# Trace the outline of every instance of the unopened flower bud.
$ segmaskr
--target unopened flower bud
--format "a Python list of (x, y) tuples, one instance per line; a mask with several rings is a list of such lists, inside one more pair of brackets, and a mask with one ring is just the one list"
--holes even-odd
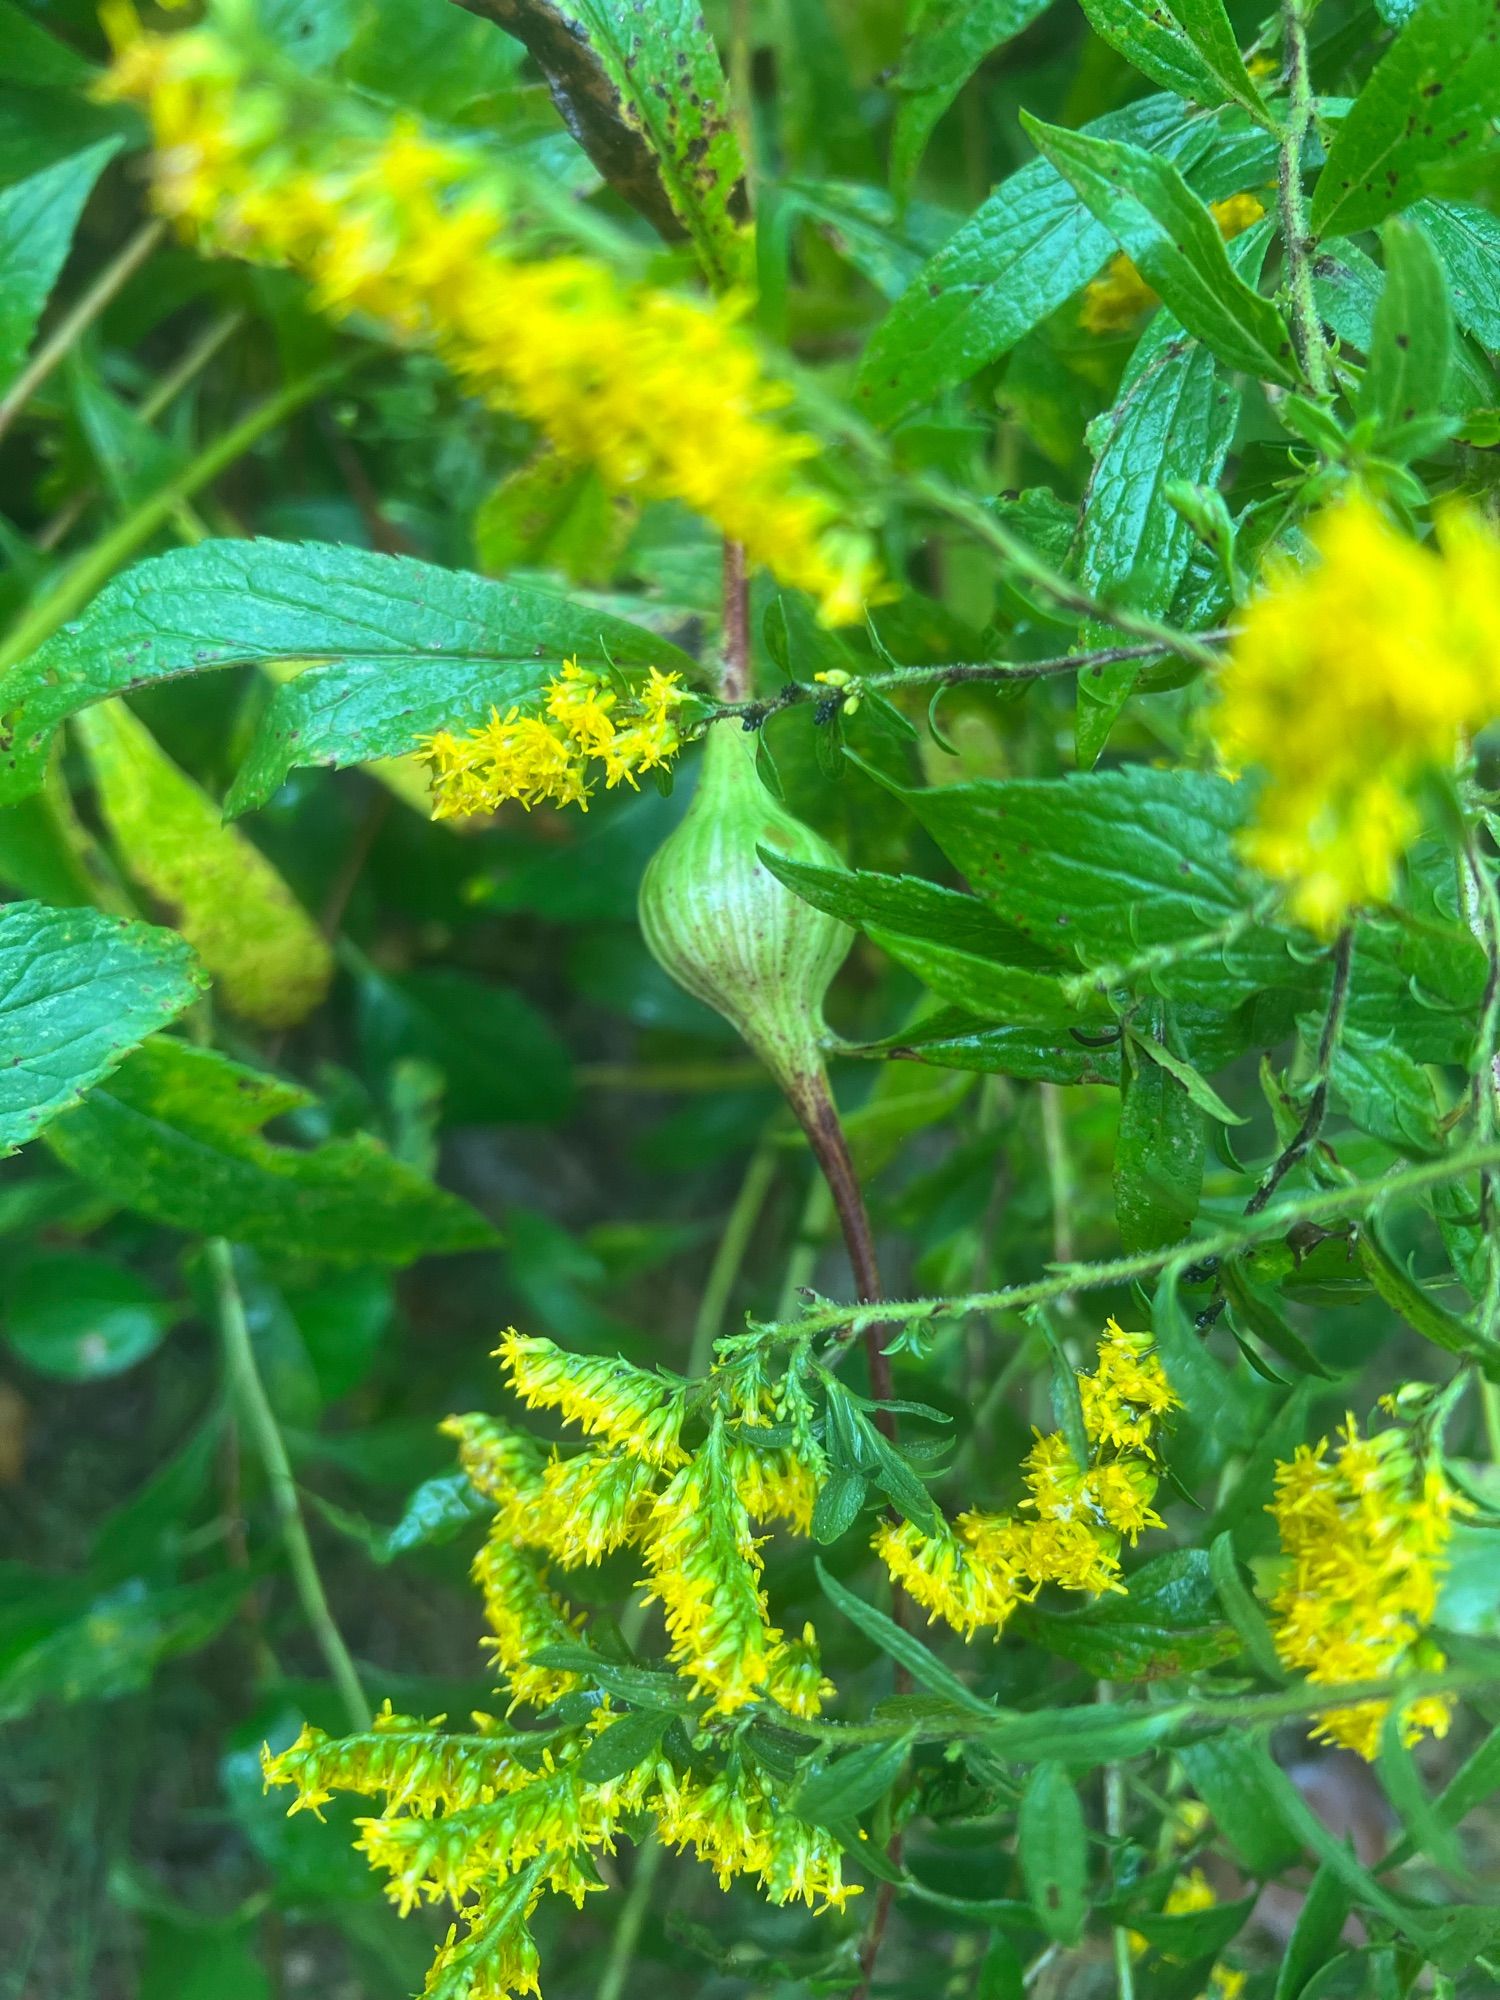
[(842, 867), (840, 857), (823, 838), (788, 812), (767, 790), (756, 770), (754, 737), (722, 723), (709, 731), (695, 795), (682, 822), (652, 859), (642, 884), (639, 909), (643, 934), (654, 957), (677, 983), (731, 1022), (776, 1078), (802, 1116), (810, 1089), (822, 1081), (823, 996), (853, 942), (851, 929), (804, 901), (772, 875), (758, 859), (757, 848), (820, 866)]

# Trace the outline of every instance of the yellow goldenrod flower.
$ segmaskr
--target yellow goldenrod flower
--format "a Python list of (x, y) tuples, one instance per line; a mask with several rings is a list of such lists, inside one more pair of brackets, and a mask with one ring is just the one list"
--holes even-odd
[(491, 1636), (482, 1642), (506, 1682), (514, 1703), (544, 1707), (577, 1685), (576, 1675), (531, 1664), (533, 1655), (548, 1646), (571, 1642), (577, 1637), (578, 1623), (559, 1599), (548, 1590), (535, 1560), (513, 1543), (502, 1514), (474, 1562), (473, 1573), (482, 1590)]
[[(1327, 1439), (1277, 1467), (1274, 1514), (1285, 1561), (1270, 1602), (1276, 1648), (1285, 1666), (1305, 1672), (1314, 1685), (1341, 1685), (1442, 1668), (1445, 1658), (1425, 1634), (1434, 1614), (1454, 1514), (1466, 1507), (1436, 1466), (1417, 1464), (1406, 1431), (1393, 1427), (1362, 1438), (1351, 1414), (1330, 1456)], [(1314, 1734), (1374, 1758), (1391, 1703), (1377, 1699), (1323, 1711)], [(1430, 1694), (1401, 1705), (1401, 1735), (1409, 1744), (1425, 1733), (1446, 1734), (1451, 1705), (1446, 1696)]]
[(544, 1337), (523, 1337), (510, 1327), (496, 1352), (508, 1373), (515, 1394), (530, 1407), (554, 1408), (568, 1421), (653, 1466), (670, 1469), (684, 1463), (686, 1456), (677, 1439), (683, 1418), (685, 1382), (637, 1368), (622, 1359), (571, 1355)]
[(318, 1811), (338, 1791), (387, 1796), (390, 1809), (423, 1814), (446, 1812), (482, 1802), (531, 1781), (533, 1775), (515, 1756), (516, 1743), (480, 1718), (488, 1726), (469, 1735), (444, 1731), (442, 1716), (424, 1721), (393, 1713), (388, 1701), (367, 1731), (337, 1740), (306, 1723), (296, 1741), (278, 1754), (263, 1748), (262, 1767), (266, 1785), (294, 1785), (298, 1793), (287, 1812)]
[(557, 1458), (547, 1465), (534, 1495), (521, 1495), (506, 1515), (506, 1527), (516, 1540), (542, 1550), (566, 1567), (599, 1562), (607, 1554), (639, 1539), (649, 1521), (658, 1474), (654, 1466), (632, 1455), (590, 1451), (568, 1460)]
[(760, 1580), (762, 1565), (747, 1510), (730, 1476), (722, 1419), (714, 1422), (707, 1440), (677, 1473), (656, 1501), (644, 1544), (652, 1595), (661, 1600), (673, 1661), (698, 1692), (711, 1697), (710, 1714), (729, 1714), (752, 1703), (773, 1684), (782, 1650), (782, 1633), (772, 1625)]
[(685, 502), (789, 586), (811, 594), (828, 624), (854, 621), (878, 585), (870, 539), (837, 524), (835, 502), (803, 472), (818, 444), (778, 421), (791, 391), (767, 375), (731, 301), (707, 304), (623, 281), (602, 261), (572, 253), (529, 262), (514, 254), (519, 231), (510, 190), (478, 150), (438, 140), (406, 116), (379, 126), (288, 73), (251, 65), (215, 25), (159, 39), (141, 36), (128, 8), (113, 0), (106, 19), (119, 52), (106, 91), (144, 105), (153, 132), (155, 204), (207, 250), (289, 266), (310, 280), (317, 305), (335, 317), (362, 315), (432, 349), (481, 400), (536, 422), (564, 455), (595, 465), (611, 490)]
[(843, 1883), (841, 1851), (835, 1837), (800, 1820), (780, 1805), (765, 1774), (735, 1765), (704, 1783), (691, 1775), (678, 1776), (663, 1767), (658, 1795), (652, 1800), (660, 1840), (680, 1850), (689, 1846), (712, 1867), (721, 1887), (727, 1889), (738, 1875), (756, 1876), (770, 1901), (780, 1905), (796, 1899), (842, 1910), (860, 1887)]
[(1155, 1424), (1179, 1403), (1166, 1378), (1149, 1334), (1123, 1331), (1112, 1317), (1107, 1322), (1094, 1374), (1078, 1377), (1085, 1427), (1090, 1443), (1128, 1450), (1149, 1450)]
[(819, 1487), (819, 1468), (802, 1454), (786, 1448), (760, 1448), (742, 1436), (729, 1446), (730, 1477), (751, 1518), (758, 1522), (782, 1519), (799, 1534), (809, 1534)]
[(465, 1911), (466, 1933), (460, 1938), (456, 1926), (451, 1926), (434, 1960), (423, 1990), (423, 2000), (517, 2000), (523, 1995), (539, 1996), (539, 1955), (526, 1923), (541, 1893), (534, 1871), (527, 1871)]
[(590, 794), (588, 759), (602, 763), (608, 788), (625, 781), (635, 788), (638, 774), (666, 766), (682, 746), (673, 713), (687, 697), (676, 674), (662, 675), (655, 667), (618, 717), (619, 696), (571, 659), (542, 691), (543, 714), (530, 714), (513, 705), (503, 717), (493, 708), (488, 720), (459, 737), (444, 729), (422, 741), (432, 772), (433, 817), (439, 819), (489, 813), (514, 800), (529, 810), (542, 803), (586, 807)]
[[(933, 1619), (940, 1616), (967, 1639), (984, 1627), (1003, 1627), (1021, 1594), (1006, 1544), (986, 1541), (984, 1555), (944, 1522), (933, 1535), (924, 1535), (911, 1521), (885, 1522), (880, 1525), (871, 1544), (893, 1579)], [(1005, 1519), (1007, 1530), (1015, 1525)]]
[(1257, 765), (1266, 773), (1243, 852), (1263, 873), (1288, 885), (1295, 917), (1327, 937), (1337, 932), (1352, 907), (1390, 899), (1398, 861), (1419, 827), (1413, 792), (1424, 771), (1451, 765), (1460, 741), (1500, 711), (1500, 542), (1474, 513), (1455, 508), (1439, 516), (1435, 547), (1400, 533), (1368, 498), (1357, 495), (1326, 511), (1309, 530), (1317, 560), (1303, 569), (1282, 558), (1268, 566), (1264, 589), (1246, 606), (1221, 679), (1211, 726), (1225, 765), (1233, 771)]
[(543, 1456), (532, 1438), (485, 1414), (471, 1413), (447, 1417), (439, 1426), (440, 1432), (457, 1440), (460, 1467), (477, 1491), (501, 1505), (508, 1505), (521, 1494), (536, 1490), (543, 1471)]
[[(1141, 275), (1129, 258), (1122, 252), (1086, 287), (1080, 311), (1081, 325), (1096, 335), (1126, 330), (1142, 313), (1160, 303), (1158, 295)], [(1245, 191), (1210, 204), (1210, 210), (1225, 240), (1232, 239), (1257, 222), (1265, 212), (1263, 202), (1255, 195)]]

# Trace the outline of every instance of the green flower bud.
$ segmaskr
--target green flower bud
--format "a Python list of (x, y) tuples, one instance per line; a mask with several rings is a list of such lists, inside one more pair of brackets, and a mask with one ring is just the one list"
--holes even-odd
[(733, 1023), (802, 1113), (811, 1089), (822, 1081), (822, 1003), (829, 984), (848, 953), (853, 934), (848, 927), (808, 904), (779, 882), (758, 860), (757, 847), (821, 866), (842, 867), (837, 851), (777, 802), (757, 775), (755, 737), (727, 722), (708, 731), (697, 788), (686, 816), (652, 859), (641, 886), (639, 912), (643, 934), (655, 958), (678, 984)]

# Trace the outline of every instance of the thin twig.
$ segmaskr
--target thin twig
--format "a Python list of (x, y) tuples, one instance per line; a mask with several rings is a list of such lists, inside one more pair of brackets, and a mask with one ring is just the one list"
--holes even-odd
[(372, 1714), (350, 1654), (332, 1616), (310, 1542), (286, 1446), (258, 1368), (229, 1244), (222, 1237), (208, 1241), (205, 1253), (213, 1283), (227, 1376), (248, 1436), (261, 1460), (297, 1594), (309, 1627), (341, 1696), (351, 1728), (362, 1731), (370, 1729)]
[[(756, 728), (784, 709), (811, 702), (824, 703), (858, 692), (889, 694), (917, 687), (937, 688), (975, 683), (1016, 684), (1099, 669), (1109, 665), (1155, 657), (1165, 649), (1158, 643), (1138, 643), (1059, 655), (1032, 662), (961, 662), (889, 669), (859, 676), (857, 684), (833, 693), (827, 685), (792, 681), (783, 686), (775, 696), (760, 702), (748, 699), (726, 700), (717, 704), (709, 722), (738, 717), (746, 728)], [(1219, 643), (1233, 635), (1226, 629), (1201, 634), (1204, 644)]]
[(166, 224), (158, 219), (142, 225), (59, 322), (0, 400), (0, 438), (5, 434), (31, 398), (69, 354), (72, 348), (158, 247), (166, 232)]
[(1314, 112), (1303, 0), (1284, 0), (1283, 18), (1289, 110), (1281, 139), (1278, 180), (1282, 232), (1295, 338), (1305, 379), (1315, 396), (1326, 401), (1332, 393), (1327, 345), (1316, 301), (1312, 263), (1316, 240), (1310, 236), (1302, 176), (1304, 149), (1312, 127)]
[(1341, 931), (1333, 950), (1333, 973), (1329, 1001), (1320, 1038), (1312, 1091), (1304, 1117), (1291, 1142), (1278, 1157), (1247, 1204), (1245, 1214), (1252, 1217), (1263, 1210), (1288, 1172), (1310, 1152), (1318, 1137), (1326, 1112), (1332, 1068), (1342, 1033), (1349, 993), (1353, 940), (1352, 925)]
[(597, 1991), (596, 2000), (622, 2000), (656, 1877), (661, 1867), (664, 1850), (658, 1839), (648, 1838), (640, 1848), (630, 1886), (616, 1920), (607, 1960)]
[(1500, 1140), (1403, 1168), (1374, 1180), (1346, 1183), (1268, 1205), (1258, 1213), (1203, 1237), (1110, 1260), (1061, 1266), (1045, 1279), (991, 1290), (902, 1301), (883, 1300), (875, 1313), (855, 1305), (831, 1303), (810, 1308), (800, 1318), (760, 1326), (764, 1339), (800, 1342), (819, 1335), (860, 1331), (871, 1317), (883, 1325), (910, 1326), (978, 1314), (1018, 1312), (1072, 1290), (1089, 1291), (1125, 1285), (1155, 1275), (1173, 1263), (1202, 1263), (1244, 1251), (1255, 1243), (1285, 1233), (1298, 1224), (1360, 1213), (1399, 1197), (1418, 1194), (1484, 1169), (1500, 1167)]

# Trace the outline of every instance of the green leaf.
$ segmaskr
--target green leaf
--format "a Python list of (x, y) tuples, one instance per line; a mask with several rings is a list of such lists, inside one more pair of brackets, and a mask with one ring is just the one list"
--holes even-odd
[(1326, 1366), (1289, 1326), (1270, 1296), (1253, 1285), (1242, 1264), (1231, 1260), (1221, 1265), (1219, 1277), (1236, 1321), (1242, 1330), (1253, 1334), (1280, 1357), (1305, 1374), (1332, 1380), (1335, 1372)]
[(1410, 1748), (1403, 1740), (1400, 1706), (1390, 1704), (1381, 1731), (1377, 1769), (1381, 1784), (1409, 1839), (1427, 1861), (1462, 1880), (1473, 1881), (1461, 1840), (1427, 1793)]
[(1021, 121), (1039, 149), (1071, 183), (1188, 332), (1202, 340), (1223, 362), (1263, 380), (1292, 388), (1298, 380), (1289, 332), (1279, 310), (1237, 275), (1215, 220), (1169, 159), (1130, 144), (1102, 140), (1045, 124), (1023, 112)]
[(1248, 72), (1221, 0), (1138, 0), (1083, 0), (1083, 10), (1095, 32), (1155, 83), (1206, 106), (1235, 102), (1259, 117), (1265, 117), (1263, 102)]
[(200, 995), (207, 983), (188, 945), (171, 933), (85, 909), (49, 910), (36, 903), (19, 903), (0, 910), (0, 1155), (14, 1150), (116, 1068), (130, 1049), (176, 1017)]
[(75, 89), (86, 87), (97, 73), (92, 65), (65, 43), (45, 31), (15, 0), (4, 0), (0, 7), (0, 80), (30, 88), (59, 87)]
[(856, 1748), (811, 1771), (797, 1790), (791, 1809), (799, 1819), (818, 1825), (855, 1819), (881, 1800), (900, 1776), (914, 1739), (908, 1734), (888, 1744), (870, 1744)]
[(1278, 1970), (1273, 2000), (1298, 2000), (1311, 1975), (1326, 1963), (1336, 1948), (1349, 1914), (1350, 1897), (1342, 1881), (1325, 1863), (1317, 1868)]
[(1367, 368), (1355, 406), (1361, 416), (1373, 420), (1381, 447), (1392, 451), (1403, 434), (1410, 440), (1406, 455), (1416, 455), (1439, 440), (1444, 430), (1440, 414), (1453, 344), (1452, 313), (1442, 266), (1420, 227), (1395, 217), (1381, 229), (1386, 277), (1375, 314)]
[(5, 389), (19, 372), (51, 290), (67, 256), (82, 209), (106, 164), (121, 149), (119, 138), (107, 138), (0, 191), (0, 389)]
[(124, 1206), (174, 1228), (223, 1237), (285, 1255), (406, 1265), (420, 1255), (486, 1247), (495, 1241), (493, 1230), (475, 1211), (395, 1160), (366, 1135), (337, 1139), (307, 1151), (268, 1142), (258, 1132), (267, 1120), (308, 1103), (303, 1094), (211, 1051), (159, 1038), (132, 1056), (108, 1088), (56, 1122), (49, 1133), (50, 1147), (78, 1176)]
[(957, 1009), (944, 1008), (881, 1042), (863, 1045), (856, 1052), (865, 1055), (890, 1055), (937, 1066), (1058, 1083), (1103, 1083), (1118, 1086), (1120, 1064), (1118, 1035), (1112, 1045), (1088, 1046), (1065, 1033), (1050, 1033), (1041, 1029), (988, 1026)]
[[(857, 403), (874, 422), (889, 423), (969, 377), (1004, 353), (1090, 281), (1114, 254), (1115, 241), (1049, 161), (1036, 159), (1008, 178), (923, 266), (868, 342), (856, 382)], [(1235, 114), (1193, 118), (1174, 97), (1155, 96), (1094, 121), (1086, 130), (1099, 139), (1126, 140), (1176, 159), (1204, 199), (1214, 200), (1259, 183), (1275, 165), (1275, 143)]]
[(1358, 1128), (1404, 1151), (1429, 1156), (1441, 1151), (1442, 1143), (1437, 1127), (1437, 1106), (1432, 1080), (1423, 1062), (1416, 1059), (1405, 1036), (1399, 1041), (1390, 1023), (1378, 1037), (1363, 1031), (1347, 1021), (1332, 1065), (1331, 1080), (1335, 1097)]
[(932, 130), (982, 61), (1025, 29), (1045, 11), (1051, 0), (930, 0), (917, 14), (897, 67), (894, 84), (899, 96), (891, 145), (891, 185), (901, 195), (909, 189)]
[(819, 1557), (814, 1559), (820, 1585), (830, 1602), (875, 1645), (908, 1671), (912, 1679), (968, 1714), (993, 1722), (998, 1714), (993, 1704), (976, 1695), (920, 1641), (875, 1607), (867, 1603), (830, 1574)]
[(1408, 211), (1409, 220), (1420, 227), (1436, 251), (1445, 272), (1453, 311), (1459, 323), (1488, 349), (1500, 349), (1500, 290), (1494, 279), (1500, 264), (1500, 219), (1489, 211), (1469, 203), (1423, 199)]
[(483, 502), (474, 520), (474, 544), (480, 566), (487, 574), (501, 576), (516, 568), (559, 569), (574, 583), (606, 583), (632, 524), (632, 512), (610, 495), (593, 466), (548, 450), (504, 477)]
[(1190, 1099), (1201, 1111), (1227, 1125), (1242, 1125), (1249, 1122), (1247, 1118), (1233, 1111), (1195, 1068), (1156, 1039), (1140, 1035), (1133, 1027), (1127, 1027), (1126, 1035), (1132, 1050), (1161, 1066), (1182, 1085)]
[(1045, 1934), (1064, 1947), (1077, 1944), (1087, 1915), (1087, 1831), (1080, 1801), (1061, 1764), (1044, 1760), (1032, 1771), (1020, 1802), (1017, 1826), (1017, 1855), (1030, 1903)]
[(972, 1016), (1037, 1027), (1054, 1027), (1103, 1017), (1105, 1010), (1100, 996), (1089, 994), (1080, 1004), (1069, 1000), (1060, 977), (934, 944), (869, 923), (865, 926), (870, 940), (919, 977), (937, 995)]
[(1201, 1550), (1185, 1549), (1154, 1557), (1126, 1579), (1127, 1595), (1110, 1594), (1085, 1611), (1069, 1613), (1029, 1611), (1017, 1614), (1019, 1626), (1046, 1647), (1098, 1679), (1127, 1680), (1167, 1678), (1200, 1671), (1234, 1656), (1236, 1637), (1222, 1618), (1207, 1556)]
[[(1155, 315), (1136, 346), (1113, 409), (1088, 430), (1096, 455), (1084, 502), (1081, 579), (1092, 594), (1153, 617), (1167, 618), (1198, 541), (1192, 528), (1168, 499), (1167, 488), (1175, 479), (1211, 485), (1219, 480), (1239, 416), (1240, 392), (1224, 379), (1212, 351), (1187, 337), (1169, 313)], [(1079, 764), (1091, 767), (1141, 670), (1136, 662), (1080, 671), (1077, 682)], [(1084, 644), (1107, 644), (1099, 627), (1088, 626)]]
[[(1148, 949), (1191, 941), (1244, 914), (1248, 897), (1233, 842), (1246, 805), (1240, 789), (1217, 777), (1138, 764), (1065, 778), (988, 781), (914, 790), (890, 784), (978, 895), (1007, 923), (1043, 947), (1071, 953), (1086, 967), (1128, 962)], [(1290, 979), (1292, 967), (1283, 937), (1255, 926), (1231, 943), (1155, 970), (1155, 989), (1175, 1001), (1230, 1007), (1260, 988)]]
[(1482, 1352), (1482, 1344), (1469, 1326), (1414, 1279), (1385, 1246), (1376, 1220), (1368, 1217), (1358, 1232), (1357, 1247), (1360, 1264), (1381, 1298), (1419, 1334), (1447, 1352), (1467, 1356)]
[(421, 1547), (444, 1544), (456, 1538), (477, 1521), (490, 1519), (494, 1512), (493, 1503), (475, 1489), (465, 1473), (438, 1476), (425, 1482), (413, 1492), (396, 1524), (381, 1537), (376, 1560), (385, 1563)]
[(826, 1546), (838, 1540), (855, 1521), (865, 1501), (866, 1481), (856, 1470), (844, 1468), (832, 1471), (819, 1490), (811, 1522), (812, 1537), (821, 1545)]
[(321, 1003), (333, 975), (330, 945), (269, 860), (239, 831), (224, 825), (219, 807), (162, 750), (148, 728), (118, 699), (82, 710), (74, 722), (93, 777), (98, 805), (127, 871), (169, 915), (213, 977), (216, 995), (228, 1011), (265, 1028), (288, 1028)]
[(568, 1051), (546, 1019), (515, 990), (437, 966), (388, 979), (372, 969), (362, 971), (358, 988), (359, 1041), (373, 1066), (388, 1073), (400, 1061), (419, 1058), (435, 1065), (448, 1084), (442, 1114), (447, 1125), (553, 1122), (567, 1115), (574, 1095)]
[(1189, 1092), (1169, 1069), (1141, 1054), (1138, 1036), (1132, 1035), (1126, 1045), (1121, 1084), (1121, 1102), (1114, 1170), (1115, 1212), (1122, 1245), (1126, 1252), (1160, 1248), (1185, 1238), (1196, 1215), (1202, 1187), (1205, 1136), (1202, 1115)]
[(1315, 236), (1349, 235), (1371, 227), (1423, 195), (1425, 169), (1448, 164), (1482, 145), (1500, 97), (1500, 37), (1496, 33), (1494, 0), (1424, 0), (1374, 71), (1339, 128), (1311, 197), (1309, 223)]
[(1214, 1959), (1243, 1928), (1258, 1899), (1253, 1894), (1235, 1901), (1218, 1903), (1210, 1907), (1170, 1914), (1136, 1911), (1130, 1917), (1131, 1929), (1139, 1934), (1173, 1966)]
[(1000, 921), (985, 904), (973, 896), (914, 877), (826, 867), (800, 861), (767, 848), (756, 849), (763, 866), (808, 903), (854, 927), (877, 926), (931, 943), (1033, 969), (1054, 969), (1057, 961), (1027, 936)]
[(1265, 1615), (1241, 1577), (1231, 1536), (1227, 1531), (1215, 1537), (1209, 1549), (1209, 1560), (1217, 1594), (1247, 1654), (1258, 1670), (1274, 1683), (1283, 1684), (1288, 1677), (1277, 1653)]
[(747, 212), (740, 147), (727, 109), (727, 93), (719, 58), (696, 0), (639, 0), (628, 8), (599, 0), (486, 0), (481, 10), (524, 43), (545, 75), (562, 116), (606, 182), (668, 237), (690, 237), (708, 277), (722, 287), (744, 279)]
[(155, 1350), (179, 1314), (154, 1287), (132, 1270), (103, 1257), (77, 1252), (42, 1252), (24, 1261), (4, 1282), (4, 1338), (14, 1353), (41, 1373), (68, 1381), (86, 1381), (114, 1375), (136, 1365)]
[(998, 1757), (1015, 1761), (1057, 1760), (1078, 1771), (1140, 1755), (1172, 1739), (1183, 1729), (1188, 1710), (1171, 1706), (1152, 1707), (1145, 1704), (1098, 1703), (1066, 1708), (1045, 1709), (998, 1718), (984, 1736), (985, 1747)]
[(603, 1785), (625, 1775), (653, 1755), (671, 1721), (670, 1715), (658, 1709), (630, 1711), (593, 1738), (578, 1763), (579, 1774), (588, 1784)]
[(1181, 1747), (1177, 1753), (1190, 1786), (1207, 1805), (1221, 1833), (1252, 1875), (1267, 1877), (1276, 1875), (1297, 1857), (1300, 1841), (1287, 1827), (1279, 1808), (1279, 1795), (1267, 1775), (1268, 1758), (1258, 1739), (1245, 1731), (1227, 1730), (1217, 1736)]
[(314, 661), (273, 697), (227, 805), (233, 813), (265, 801), (292, 767), (310, 764), (348, 765), (409, 752), (423, 736), (442, 726), (465, 727), (483, 719), (491, 706), (531, 698), (569, 655), (589, 664), (656, 665), (697, 676), (693, 663), (668, 642), (620, 620), (535, 588), (499, 583), (403, 558), (326, 545), (209, 541), (144, 562), (111, 582), (78, 619), (0, 677), (0, 802), (22, 797), (39, 783), (56, 726), (89, 704), (183, 675), (244, 664)]

